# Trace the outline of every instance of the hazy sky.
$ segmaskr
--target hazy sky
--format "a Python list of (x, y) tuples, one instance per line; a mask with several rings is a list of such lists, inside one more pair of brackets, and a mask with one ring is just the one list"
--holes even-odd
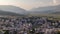
[(40, 7), (47, 6), (55, 5), (60, 4), (60, 2), (59, 4), (60, 0), (0, 0), (0, 5), (12, 5), (20, 7), (24, 9), (27, 9), (28, 11), (28, 9)]

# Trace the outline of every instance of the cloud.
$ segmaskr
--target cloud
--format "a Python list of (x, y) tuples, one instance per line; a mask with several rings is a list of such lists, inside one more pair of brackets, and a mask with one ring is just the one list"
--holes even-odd
[(60, 4), (60, 0), (0, 0), (0, 5), (12, 5), (20, 7), (28, 10), (28, 9), (40, 7), (49, 6)]
[(60, 3), (60, 1), (58, 0), (52, 0), (52, 1), (48, 3), (52, 6), (59, 5)]

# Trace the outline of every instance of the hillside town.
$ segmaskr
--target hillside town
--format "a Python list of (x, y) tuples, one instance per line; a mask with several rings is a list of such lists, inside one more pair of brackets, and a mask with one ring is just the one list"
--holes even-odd
[(9, 17), (0, 17), (0, 34), (60, 34), (60, 20), (57, 19), (53, 17), (42, 17), (32, 16), (30, 17), (17, 17), (13, 18)]

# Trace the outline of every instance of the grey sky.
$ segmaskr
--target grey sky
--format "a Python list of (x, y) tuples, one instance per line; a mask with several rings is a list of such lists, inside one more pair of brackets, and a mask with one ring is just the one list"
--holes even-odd
[(54, 1), (53, 3), (53, 0), (0, 0), (0, 5), (12, 5), (20, 7), (24, 9), (28, 9), (26, 10), (33, 8), (39, 7), (50, 6), (54, 4), (55, 2), (55, 4), (59, 4), (60, 0), (56, 0), (56, 2)]

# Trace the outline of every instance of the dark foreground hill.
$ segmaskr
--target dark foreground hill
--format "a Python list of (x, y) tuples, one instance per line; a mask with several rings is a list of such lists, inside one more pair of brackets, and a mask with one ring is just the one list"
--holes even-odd
[(0, 15), (5, 15), (16, 16), (24, 16), (22, 14), (12, 13), (14, 12), (4, 11), (0, 10)]

